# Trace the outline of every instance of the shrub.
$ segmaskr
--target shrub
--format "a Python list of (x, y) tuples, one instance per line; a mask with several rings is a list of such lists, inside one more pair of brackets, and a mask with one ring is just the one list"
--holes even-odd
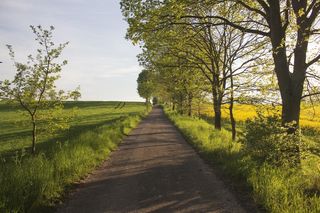
[(292, 127), (292, 125), (282, 126), (280, 115), (263, 115), (262, 113), (258, 113), (257, 117), (252, 120), (247, 120), (245, 124), (244, 133), (244, 137), (240, 140), (245, 144), (245, 149), (251, 157), (260, 162), (267, 162), (272, 165), (281, 166), (295, 166), (300, 164), (301, 138), (301, 134), (299, 129), (293, 134), (288, 133), (288, 128)]

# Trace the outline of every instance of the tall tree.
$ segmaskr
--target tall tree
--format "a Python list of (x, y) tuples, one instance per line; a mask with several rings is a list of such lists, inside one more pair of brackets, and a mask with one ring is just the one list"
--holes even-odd
[[(296, 122), (297, 127), (299, 123), (301, 99), (314, 94), (304, 94), (304, 87), (309, 68), (317, 62), (320, 58), (320, 54), (314, 55), (307, 49), (310, 43), (318, 34), (319, 30), (318, 25), (320, 6), (320, 2), (316, 0), (259, 0), (255, 1), (239, 0), (228, 0), (231, 11), (235, 8), (241, 8), (242, 11), (236, 19), (230, 19), (222, 14), (216, 13), (208, 16), (190, 15), (185, 14), (179, 17), (184, 18), (205, 19), (212, 18), (247, 33), (256, 34), (268, 38), (272, 47), (274, 66), (282, 101), (282, 120), (283, 124), (292, 122)], [(210, 1), (210, 4), (218, 5), (225, 1), (216, 1)], [(290, 132), (295, 132), (293, 127)]]
[[(221, 107), (226, 94), (226, 89), (227, 83), (233, 73), (230, 73), (230, 62), (243, 64), (240, 67), (249, 67), (256, 57), (253, 57), (249, 60), (244, 60), (245, 56), (252, 51), (261, 49), (261, 44), (256, 46), (252, 45), (250, 41), (257, 39), (262, 40), (256, 36), (248, 36), (241, 43), (240, 48), (231, 48), (241, 40), (243, 40), (244, 34), (237, 30), (210, 17), (216, 10), (231, 18), (237, 14), (233, 9), (232, 13), (228, 11), (229, 7), (225, 4), (218, 7), (213, 7), (207, 4), (193, 3), (186, 1), (172, 1), (168, 2), (144, 1), (132, 1), (122, 0), (123, 12), (129, 24), (127, 37), (137, 43), (139, 43), (147, 49), (156, 49), (157, 55), (169, 54), (180, 60), (187, 60), (190, 68), (202, 74), (206, 79), (205, 83), (210, 85), (211, 92), (213, 103), (215, 129), (221, 129)], [(190, 16), (182, 15), (185, 13), (195, 14)], [(193, 17), (209, 17), (201, 19)], [(229, 55), (230, 50), (234, 52)]]

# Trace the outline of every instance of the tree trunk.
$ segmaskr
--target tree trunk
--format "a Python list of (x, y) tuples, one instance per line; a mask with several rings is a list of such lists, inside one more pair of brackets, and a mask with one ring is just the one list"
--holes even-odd
[(146, 107), (148, 111), (149, 109), (149, 102), (150, 104), (149, 98), (146, 98)]
[(213, 104), (214, 114), (214, 119), (215, 129), (220, 130), (221, 130), (221, 101), (219, 99), (217, 90), (215, 85), (212, 85)]
[[(275, 65), (275, 70), (277, 75), (278, 81), (282, 102), (282, 125), (286, 127), (289, 134), (295, 134), (298, 127), (299, 127), (300, 109), (301, 100), (303, 88), (303, 81), (294, 81), (294, 73), (290, 73), (288, 66), (285, 65), (283, 57), (279, 56), (279, 53), (277, 54), (274, 53)], [(300, 145), (292, 141), (295, 144), (290, 144), (291, 160), (296, 166), (300, 165)], [(291, 124), (288, 128), (287, 124)]]
[(183, 103), (183, 97), (181, 93), (179, 96), (179, 102), (178, 106), (179, 104), (178, 112), (181, 116), (182, 115), (184, 114)]
[(233, 83), (233, 76), (231, 76), (230, 79), (230, 88), (231, 86), (230, 101), (229, 110), (230, 118), (232, 133), (232, 140), (235, 141), (236, 137), (236, 124), (235, 119), (233, 113), (234, 100)]
[(220, 130), (221, 130), (221, 103), (220, 103), (217, 101), (215, 101), (214, 104), (214, 119), (215, 129)]
[(282, 100), (282, 121), (283, 125), (288, 124), (286, 123), (297, 122), (294, 128), (289, 130), (289, 132), (295, 132), (295, 128), (298, 127), (299, 123), (300, 111), (300, 106), (306, 72), (306, 63), (305, 65), (308, 42), (303, 34), (304, 34), (305, 30), (305, 25), (300, 25), (296, 47), (294, 54), (295, 59), (294, 62), (294, 68), (292, 73), (290, 72), (288, 63), (286, 47), (283, 43), (286, 38), (285, 32), (282, 26), (282, 22), (281, 18), (279, 2), (277, 1), (270, 5), (270, 22), (269, 22), (271, 37), (271, 41), (273, 49), (273, 57), (275, 65), (275, 72), (277, 76), (279, 88)]
[(236, 139), (236, 124), (233, 113), (233, 104), (234, 103), (230, 104), (229, 109), (230, 114), (230, 118), (232, 133), (232, 140), (235, 141)]
[[(281, 96), (282, 102), (282, 121), (283, 125), (288, 123), (295, 122), (296, 123), (295, 127), (299, 127), (300, 109), (301, 99), (303, 91), (303, 87), (306, 73), (305, 63), (299, 60), (303, 60), (306, 56), (300, 56), (295, 53), (296, 60), (294, 68), (293, 73), (290, 72), (287, 60), (285, 47), (281, 48), (278, 48), (278, 51), (273, 53), (273, 56), (275, 64), (275, 71), (277, 76), (279, 88)], [(298, 50), (295, 51), (298, 52)]]
[(36, 121), (34, 117), (32, 117), (32, 128), (33, 126), (32, 131), (32, 151), (31, 149), (32, 154), (35, 154), (36, 149), (35, 145), (36, 147), (37, 137), (37, 130)]
[(302, 95), (302, 91), (298, 91), (294, 89), (287, 89), (287, 90), (283, 92), (282, 99), (282, 122), (284, 125), (288, 123), (295, 122), (295, 125), (293, 126), (297, 127), (299, 126), (300, 108), (301, 101), (300, 100)]
[(188, 116), (191, 117), (192, 115), (192, 101), (193, 99), (192, 94), (189, 94), (188, 97)]
[[(306, 64), (306, 56), (308, 45), (308, 28), (305, 21), (302, 20), (302, 16), (297, 18), (298, 30), (297, 37), (297, 41), (294, 52), (294, 63), (293, 70), (290, 71), (285, 42), (286, 40), (286, 33), (282, 25), (280, 6), (280, 1), (273, 1), (270, 5), (270, 19), (269, 21), (271, 41), (273, 49), (273, 56), (278, 83), (282, 101), (282, 124), (285, 125), (289, 123), (295, 122), (295, 124), (287, 129), (289, 134), (295, 134), (296, 130), (299, 126), (300, 111), (300, 107), (307, 67)], [(296, 142), (292, 147), (292, 157), (298, 166), (300, 163), (300, 145)], [(300, 11), (299, 8), (296, 12)]]

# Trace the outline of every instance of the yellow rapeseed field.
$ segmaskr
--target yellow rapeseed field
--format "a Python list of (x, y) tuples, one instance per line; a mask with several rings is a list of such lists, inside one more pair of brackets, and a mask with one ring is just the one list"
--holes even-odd
[[(281, 112), (281, 107), (273, 107), (259, 106), (243, 104), (235, 104), (234, 109), (234, 115), (236, 120), (239, 121), (244, 121), (251, 118), (255, 117), (257, 115), (256, 111), (261, 110), (265, 112)], [(300, 121), (300, 125), (303, 127), (309, 127), (320, 130), (320, 105), (313, 106), (307, 105), (303, 105), (302, 107)], [(212, 105), (208, 104), (204, 104), (201, 108), (201, 114), (203, 114), (209, 116), (213, 116), (213, 112)], [(224, 105), (222, 108), (222, 117), (225, 118), (229, 118), (229, 112), (228, 105)]]

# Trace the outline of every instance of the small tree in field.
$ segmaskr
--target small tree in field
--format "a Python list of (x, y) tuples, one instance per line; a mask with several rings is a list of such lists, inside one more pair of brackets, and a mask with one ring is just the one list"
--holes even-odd
[(74, 100), (75, 101), (77, 101), (81, 98), (80, 87), (79, 85), (75, 90), (70, 92), (69, 95), (70, 93), (70, 98)]
[(40, 26), (30, 26), (34, 34), (39, 47), (35, 56), (29, 55), (26, 63), (21, 63), (16, 61), (14, 52), (11, 45), (7, 45), (9, 50), (9, 54), (13, 60), (16, 71), (15, 77), (12, 81), (6, 80), (1, 83), (0, 90), (1, 99), (4, 99), (19, 104), (27, 114), (30, 119), (32, 127), (32, 153), (35, 153), (38, 132), (37, 130), (38, 124), (45, 123), (46, 127), (45, 131), (47, 132), (54, 129), (63, 129), (68, 127), (65, 118), (61, 116), (63, 107), (62, 101), (72, 96), (70, 96), (73, 92), (66, 93), (61, 90), (56, 92), (55, 81), (59, 79), (62, 66), (67, 64), (67, 60), (57, 61), (68, 42), (57, 45), (56, 46), (52, 40), (53, 26), (51, 26), (49, 30), (44, 29)]
[(154, 85), (152, 79), (152, 75), (151, 71), (147, 70), (143, 70), (139, 75), (137, 81), (138, 85), (137, 89), (139, 94), (141, 97), (146, 99), (146, 104), (147, 108), (149, 108), (150, 102), (151, 97), (154, 90)]

